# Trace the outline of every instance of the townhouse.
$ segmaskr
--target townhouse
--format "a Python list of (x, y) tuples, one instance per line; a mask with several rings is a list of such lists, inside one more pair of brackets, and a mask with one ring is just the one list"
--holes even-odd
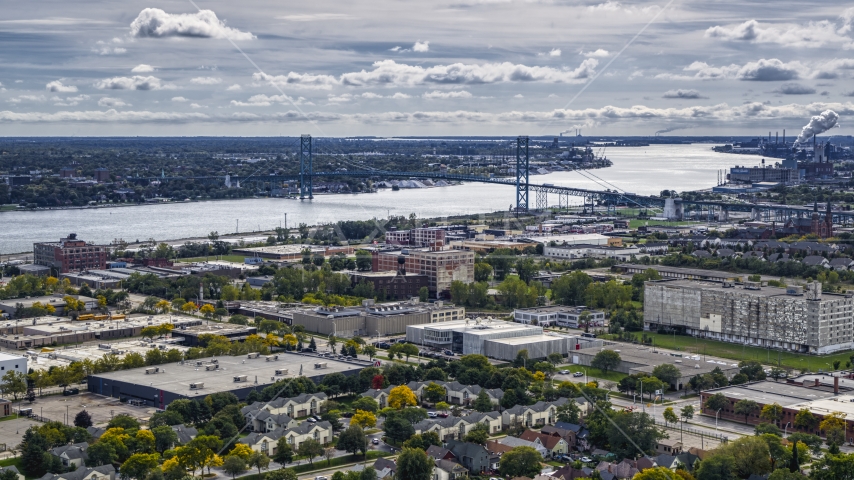
[(109, 464), (92, 468), (81, 467), (73, 471), (58, 474), (48, 473), (38, 479), (39, 480), (115, 480), (115, 469), (112, 464)]
[(328, 399), (326, 393), (306, 393), (290, 398), (278, 398), (267, 403), (258, 401), (241, 409), (242, 413), (255, 432), (265, 432), (274, 430), (278, 428), (291, 428), (295, 426), (293, 419), (318, 414), (322, 412)]
[(567, 441), (560, 437), (538, 432), (531, 430), (527, 430), (518, 437), (521, 439), (537, 443), (545, 448), (550, 456), (555, 457), (565, 454), (569, 452), (569, 445)]
[(310, 439), (315, 440), (324, 445), (331, 443), (333, 436), (333, 432), (331, 424), (325, 421), (315, 423), (305, 422), (292, 428), (281, 428), (268, 432), (254, 432), (239, 440), (238, 443), (243, 443), (248, 445), (252, 450), (262, 452), (270, 456), (276, 454), (278, 439), (285, 438), (288, 444), (296, 451), (302, 443)]
[(569, 400), (563, 397), (551, 402), (540, 401), (532, 405), (519, 405), (506, 409), (502, 413), (502, 422), (504, 427), (522, 426), (529, 427), (547, 425), (551, 425), (555, 423), (557, 416), (557, 408), (567, 403)]
[[(451, 382), (437, 381), (417, 382), (413, 381), (405, 385), (412, 390), (420, 401), (424, 401), (424, 392), (427, 386), (434, 383), (445, 388), (446, 402), (453, 405), (469, 405), (475, 400), (482, 390), (485, 390), (492, 404), (498, 406), (503, 395), (503, 390), (499, 388), (491, 389), (485, 389), (477, 385), (464, 385), (456, 381)], [(390, 386), (382, 390), (370, 389), (361, 396), (373, 398), (382, 409), (386, 407), (390, 390), (397, 386)]]
[(51, 455), (59, 458), (63, 466), (75, 470), (81, 466), (84, 466), (87, 458), (86, 452), (89, 445), (87, 442), (82, 442), (73, 444), (56, 447), (50, 450)]

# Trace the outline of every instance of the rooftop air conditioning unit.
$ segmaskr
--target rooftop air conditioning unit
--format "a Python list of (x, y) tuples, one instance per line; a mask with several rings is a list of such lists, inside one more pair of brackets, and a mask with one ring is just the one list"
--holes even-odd
[(150, 367), (145, 369), (145, 374), (155, 374), (159, 372), (159, 368), (157, 367)]
[(288, 375), (289, 370), (287, 369), (276, 369), (275, 371), (275, 375), (280, 376)]
[(205, 366), (205, 370), (208, 371), (218, 370), (219, 366), (216, 364), (210, 364)]
[(315, 363), (315, 369), (324, 369), (328, 368), (328, 364), (325, 362), (318, 362), (320, 363)]
[(259, 352), (252, 352), (247, 355), (247, 358), (252, 359), (254, 359), (259, 358), (260, 354)]
[(267, 362), (279, 360), (278, 359), (278, 355), (269, 355), (265, 357)]
[(234, 382), (246, 382), (248, 378), (248, 376), (246, 375), (238, 375), (233, 377)]
[(204, 387), (204, 383), (202, 382), (195, 382), (189, 384), (190, 389), (193, 390), (203, 389)]

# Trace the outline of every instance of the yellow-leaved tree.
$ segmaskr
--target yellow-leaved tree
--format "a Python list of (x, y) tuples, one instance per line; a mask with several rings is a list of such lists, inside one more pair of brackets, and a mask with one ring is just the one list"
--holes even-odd
[(377, 421), (376, 417), (372, 412), (368, 411), (361, 410), (357, 410), (351, 419), (350, 424), (353, 425), (358, 425), (366, 429), (375, 427)]
[(409, 406), (417, 406), (417, 397), (411, 389), (405, 385), (401, 385), (394, 388), (389, 392), (388, 403), (392, 408), (399, 409)]

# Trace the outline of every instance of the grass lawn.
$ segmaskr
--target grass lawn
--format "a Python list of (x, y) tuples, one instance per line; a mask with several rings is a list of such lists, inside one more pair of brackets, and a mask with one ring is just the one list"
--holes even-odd
[[(590, 367), (585, 367), (577, 365), (566, 365), (564, 366), (558, 366), (556, 370), (568, 370), (573, 373), (578, 372), (584, 372), (586, 368), (589, 379), (601, 379), (618, 382), (627, 376), (626, 374), (612, 371), (605, 373), (598, 369)], [(572, 378), (576, 382), (585, 380), (583, 377)]]
[(785, 352), (697, 338), (687, 336), (647, 333), (648, 336), (654, 338), (654, 345), (658, 347), (720, 357), (738, 361), (747, 360), (757, 360), (767, 365), (776, 365), (779, 359), (780, 365), (794, 369), (801, 370), (807, 368), (814, 372), (820, 369), (830, 370), (834, 361), (839, 360), (843, 369), (854, 351), (850, 351), (824, 356), (817, 356)]
[[(176, 261), (181, 262), (187, 263), (208, 261), (217, 260), (217, 256), (210, 256), (206, 257), (199, 257), (181, 258)], [(225, 255), (220, 257), (221, 260), (232, 262), (240, 263), (244, 263), (245, 255)]]

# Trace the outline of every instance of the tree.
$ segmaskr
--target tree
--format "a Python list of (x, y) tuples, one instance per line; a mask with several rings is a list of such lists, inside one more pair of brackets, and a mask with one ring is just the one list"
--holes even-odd
[(115, 463), (118, 462), (118, 455), (114, 446), (114, 445), (109, 442), (103, 442), (99, 441), (89, 447), (87, 451), (87, 458), (86, 462), (87, 466), (97, 466)]
[(357, 409), (350, 422), (351, 425), (357, 425), (363, 428), (375, 428), (377, 420), (375, 414), (369, 411), (359, 410)]
[(91, 416), (86, 410), (82, 410), (74, 417), (74, 426), (76, 427), (87, 428), (92, 426), (93, 424)]
[(641, 412), (617, 412), (613, 417), (612, 422), (608, 424), (605, 432), (611, 451), (620, 458), (633, 457), (638, 453), (638, 447), (646, 454), (652, 454), (658, 441), (666, 437), (662, 430), (655, 427), (654, 420), (648, 415)]
[(768, 477), (768, 480), (804, 480), (808, 478), (799, 472), (791, 472), (787, 469), (783, 468), (779, 468), (771, 473)]
[(743, 361), (738, 364), (741, 373), (745, 374), (748, 377), (749, 381), (762, 380), (766, 379), (766, 375), (764, 371), (764, 368), (760, 362), (753, 360), (748, 361)]
[(385, 420), (383, 427), (387, 437), (392, 440), (398, 442), (403, 442), (415, 434), (415, 433), (412, 423), (404, 418), (397, 416), (393, 416)]
[[(747, 436), (720, 446), (712, 456), (722, 455), (733, 459), (734, 473), (741, 478), (746, 478), (753, 474), (760, 475), (764, 475), (772, 472), (771, 453), (767, 439), (763, 437), (753, 436)], [(772, 436), (775, 441), (779, 442), (778, 438)], [(709, 458), (700, 463), (705, 463)]]
[(823, 442), (821, 438), (816, 435), (798, 432), (788, 435), (787, 440), (791, 443), (798, 442), (804, 444), (810, 451), (814, 455), (819, 455), (820, 453)]
[(746, 399), (742, 399), (735, 403), (733, 408), (733, 412), (738, 415), (743, 415), (745, 418), (744, 422), (747, 423), (749, 416), (755, 414), (759, 409), (759, 405), (755, 401)]
[(247, 469), (247, 465), (244, 459), (238, 456), (234, 455), (229, 455), (225, 457), (223, 464), (223, 469), (227, 474), (231, 475), (233, 479), (238, 475), (246, 471)]
[(513, 478), (516, 477), (527, 477), (532, 478), (540, 474), (542, 457), (538, 451), (531, 447), (522, 446), (516, 447), (502, 455), (500, 465), (499, 471), (502, 476)]
[(735, 461), (733, 457), (728, 455), (718, 454), (708, 457), (700, 463), (699, 467), (696, 472), (696, 480), (737, 480)]
[(632, 477), (632, 480), (681, 480), (680, 476), (669, 469), (664, 467), (656, 467), (652, 468), (648, 468)]
[(429, 295), (430, 293), (428, 287), (424, 286), (419, 289), (419, 301), (422, 302), (427, 302), (429, 299)]
[(781, 419), (783, 414), (783, 410), (782, 406), (776, 403), (768, 404), (762, 407), (760, 414), (760, 419), (773, 423), (776, 426)]
[(788, 374), (787, 374), (786, 370), (779, 367), (772, 367), (769, 376), (775, 380), (775, 382), (779, 380), (779, 379), (783, 379), (787, 378)]
[(271, 472), (269, 472), (265, 475), (264, 480), (298, 480), (298, 476), (295, 471), (291, 468), (284, 468)]
[(40, 434), (37, 427), (30, 427), (24, 434), (20, 448), (21, 454), (21, 466), (24, 474), (33, 477), (40, 477), (46, 473), (44, 458), (45, 454), (52, 446), (41, 432)]
[(790, 472), (799, 472), (800, 469), (797, 442), (794, 442), (792, 446), (792, 455), (791, 461), (789, 467)]
[(424, 389), (423, 395), (425, 400), (429, 402), (434, 403), (444, 400), (446, 397), (446, 391), (444, 387), (436, 383), (430, 382)]
[(570, 399), (562, 405), (557, 407), (556, 412), (558, 421), (576, 424), (578, 423), (580, 416), (580, 410), (575, 400)]
[(838, 446), (843, 444), (845, 440), (846, 422), (845, 420), (846, 416), (843, 412), (832, 412), (831, 414), (825, 415), (819, 426), (820, 430), (825, 433), (826, 441), (828, 445), (833, 445)]
[(547, 360), (553, 364), (555, 366), (563, 362), (563, 357), (560, 353), (554, 352), (555, 353), (551, 353), (547, 356)]
[(472, 406), (476, 411), (485, 413), (486, 412), (490, 412), (495, 409), (491, 400), (486, 392), (486, 389), (481, 389), (481, 390), (476, 398), (473, 403)]
[[(431, 480), (434, 466), (434, 462), (432, 458), (428, 457), (424, 450), (412, 448), (404, 448), (397, 460), (397, 470), (395, 476), (395, 480)], [(504, 453), (505, 456), (511, 452)]]
[(410, 388), (405, 385), (400, 385), (390, 390), (388, 397), (388, 402), (389, 406), (396, 409), (400, 409), (406, 406), (417, 406), (417, 398)]
[(283, 465), (290, 463), (293, 459), (294, 454), (292, 446), (287, 442), (287, 438), (281, 437), (277, 442), (276, 452), (273, 457), (273, 460)]
[(710, 397), (708, 397), (704, 405), (705, 408), (716, 412), (725, 408), (729, 405), (729, 401), (726, 396), (721, 393), (718, 393)]
[(810, 480), (854, 480), (854, 454), (828, 454), (811, 465), (811, 469)]
[(373, 413), (375, 413), (379, 410), (379, 406), (377, 402), (373, 398), (367, 397), (360, 397), (351, 404), (351, 407), (356, 411), (361, 410)]
[(672, 407), (667, 407), (663, 413), (663, 417), (667, 423), (671, 423), (675, 425), (679, 418)]
[[(362, 348), (363, 354), (364, 354), (368, 356), (371, 361), (375, 357), (377, 353), (377, 349), (375, 346), (371, 345), (367, 345)], [(313, 337), (312, 339), (312, 343), (314, 341)]]
[(425, 432), (425, 433), (413, 435), (403, 443), (403, 447), (414, 448), (418, 448), (426, 451), (431, 445), (442, 446), (443, 444), (436, 432)]
[(478, 423), (464, 436), (463, 440), (466, 442), (470, 442), (482, 445), (485, 445), (489, 437), (489, 428), (487, 424), (482, 423)]
[(299, 455), (307, 458), (310, 464), (313, 465), (313, 458), (322, 455), (324, 451), (323, 447), (317, 440), (309, 439), (304, 441), (299, 445), (298, 450)]
[(140, 479), (145, 479), (151, 471), (157, 467), (159, 463), (160, 455), (156, 453), (147, 454), (143, 453), (136, 453), (128, 458), (120, 467), (121, 477), (126, 480), (131, 478)]
[(678, 388), (678, 381), (682, 376), (682, 375), (678, 368), (674, 364), (665, 363), (655, 367), (652, 372), (652, 376), (656, 377), (674, 388)]
[(258, 469), (259, 477), (262, 469), (266, 469), (269, 465), (271, 460), (266, 454), (262, 452), (254, 451), (249, 457), (247, 461), (247, 466)]
[(605, 349), (596, 354), (591, 362), (591, 366), (600, 370), (605, 373), (614, 369), (620, 364), (621, 360), (619, 353), (612, 350)]
[(5, 469), (1, 471), (0, 472), (0, 480), (18, 480), (18, 475), (14, 470), (10, 469)]
[(338, 440), (337, 447), (340, 449), (355, 455), (360, 450), (364, 455), (367, 450), (367, 439), (363, 430), (357, 425), (351, 425), (351, 426), (342, 432)]
[(809, 409), (803, 408), (798, 411), (793, 422), (796, 428), (813, 432), (818, 428), (820, 422), (819, 418), (812, 414), (812, 413)]
[(17, 396), (26, 393), (27, 389), (26, 379), (24, 373), (14, 370), (8, 370), (2, 377), (2, 381), (0, 381), (0, 389), (6, 394), (12, 394), (15, 401), (17, 401)]

